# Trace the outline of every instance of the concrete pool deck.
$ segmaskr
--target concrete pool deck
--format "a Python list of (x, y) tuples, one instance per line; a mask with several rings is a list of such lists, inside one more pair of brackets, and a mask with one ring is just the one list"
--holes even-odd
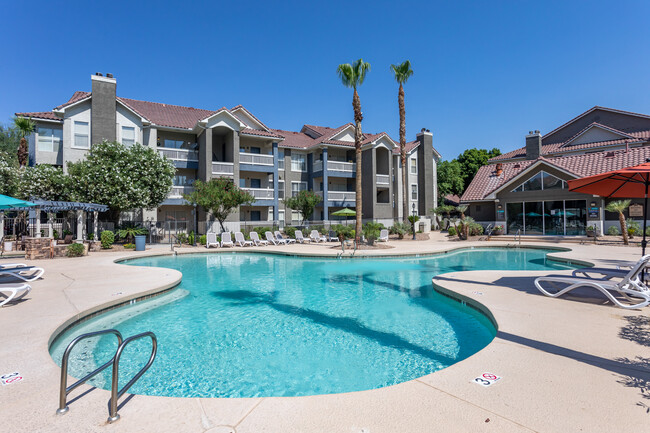
[[(385, 388), (353, 393), (286, 398), (212, 399), (134, 396), (120, 410), (121, 419), (116, 424), (106, 424), (109, 391), (82, 386), (70, 396), (70, 412), (56, 417), (60, 369), (49, 356), (48, 345), (53, 334), (71, 319), (102, 307), (175, 285), (182, 276), (176, 270), (119, 265), (113, 262), (118, 258), (169, 252), (166, 248), (156, 248), (142, 254), (130, 252), (100, 252), (83, 258), (46, 260), (28, 262), (46, 268), (45, 278), (32, 283), (33, 290), (23, 301), (0, 309), (0, 375), (18, 371), (25, 379), (0, 388), (2, 432), (351, 432), (454, 432), (477, 431), (607, 432), (612, 431), (645, 432), (650, 421), (648, 384), (650, 380), (650, 306), (642, 310), (622, 310), (598, 297), (549, 298), (539, 294), (532, 284), (535, 276), (563, 271), (478, 271), (449, 273), (435, 277), (433, 284), (484, 304), (500, 326), (497, 336), (484, 350), (450, 367), (418, 379)], [(534, 243), (534, 247), (559, 247), (572, 249), (552, 256), (611, 267), (618, 263), (638, 260), (639, 248)], [(464, 247), (503, 246), (501, 242), (448, 242), (436, 237), (428, 241), (393, 243), (394, 249), (359, 251), (356, 255), (426, 254)], [(336, 256), (340, 251), (320, 244), (246, 249)], [(486, 371), (503, 377), (491, 387), (483, 387), (471, 381)], [(182, 253), (207, 251), (203, 248), (182, 248)]]

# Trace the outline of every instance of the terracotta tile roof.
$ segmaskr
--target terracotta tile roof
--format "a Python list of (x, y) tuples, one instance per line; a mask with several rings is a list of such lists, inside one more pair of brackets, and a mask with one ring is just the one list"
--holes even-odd
[[(407, 142), (405, 145), (405, 149), (407, 154), (409, 153), (415, 148), (419, 145), (419, 141), (416, 140), (411, 142)], [(399, 145), (393, 149), (393, 154), (399, 155), (400, 154), (400, 150), (399, 143), (396, 143)]]
[(43, 119), (54, 120), (62, 122), (64, 120), (52, 112), (24, 112), (22, 113), (15, 113), (16, 116), (32, 118), (39, 119)]
[(589, 176), (640, 164), (645, 162), (650, 156), (650, 146), (643, 146), (628, 150), (606, 151), (549, 158), (541, 157), (536, 160), (527, 160), (502, 163), (503, 171), (502, 175), (497, 177), (495, 172), (496, 164), (487, 165), (480, 168), (469, 186), (462, 196), (461, 201), (472, 201), (481, 200), (512, 179), (533, 164), (539, 161), (543, 161), (550, 165), (570, 173), (577, 178)]
[(284, 136), (276, 132), (270, 132), (268, 131), (249, 128), (245, 128), (240, 131), (242, 134), (249, 135), (262, 136), (276, 138), (284, 138)]
[(220, 110), (214, 111), (174, 105), (117, 97), (117, 99), (146, 119), (156, 125), (187, 129), (191, 129), (195, 126), (197, 122), (225, 109), (225, 107)]
[(243, 106), (243, 105), (240, 104), (230, 109), (231, 112), (240, 109), (242, 109), (260, 124), (265, 128), (268, 130), (271, 130), (265, 124), (250, 111)]
[(563, 146), (569, 146), (572, 141), (576, 139), (588, 130), (594, 127), (599, 127), (614, 133), (619, 134), (624, 137), (630, 138), (634, 138), (633, 136), (627, 133), (606, 125), (597, 122), (593, 122), (587, 126), (573, 136), (568, 139), (564, 142)]
[(54, 110), (58, 110), (62, 108), (72, 104), (78, 102), (91, 96), (91, 93), (89, 92), (80, 91), (76, 91), (69, 100), (65, 103), (58, 106), (54, 108)]
[(460, 197), (457, 195), (453, 194), (449, 194), (444, 196), (444, 204), (458, 206), (460, 203)]
[(292, 148), (298, 148), (305, 149), (312, 146), (315, 140), (308, 135), (302, 132), (289, 131), (276, 129), (271, 129), (272, 132), (281, 136), (285, 139), (279, 143), (279, 147)]

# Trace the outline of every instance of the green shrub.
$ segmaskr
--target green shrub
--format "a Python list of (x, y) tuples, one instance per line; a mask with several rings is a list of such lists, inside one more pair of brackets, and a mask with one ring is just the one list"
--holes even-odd
[(55, 228), (53, 231), (53, 238), (55, 239), (59, 239), (59, 234), (57, 230)]
[(199, 238), (199, 243), (204, 246), (206, 245), (207, 240), (207, 236), (205, 235), (200, 235)]
[(646, 236), (650, 236), (650, 226), (647, 226), (645, 232)]
[(628, 234), (631, 238), (632, 237), (641, 231), (640, 226), (638, 222), (634, 220), (630, 220), (628, 222), (627, 228)]
[(470, 223), (469, 226), (469, 235), (472, 236), (479, 236), (483, 234), (484, 232), (484, 227), (477, 223)]
[(112, 248), (112, 246), (115, 240), (115, 236), (113, 232), (108, 230), (101, 232), (100, 238), (101, 244), (103, 249), (108, 249)]
[(127, 243), (123, 245), (125, 249), (135, 249), (135, 244), (133, 243)]
[(448, 236), (456, 236), (456, 230), (454, 226), (450, 226), (448, 229)]
[(284, 229), (285, 234), (289, 237), (291, 238), (295, 238), (295, 233), (296, 229), (295, 227), (287, 226)]
[(620, 229), (615, 226), (610, 226), (607, 230), (607, 235), (616, 236), (620, 235)]
[[(310, 230), (316, 230), (321, 234), (327, 234), (327, 232), (324, 225), (314, 225), (310, 227)], [(285, 229), (286, 231), (286, 228)]]
[(195, 240), (195, 236), (194, 231), (190, 231), (190, 233), (188, 237), (188, 244), (193, 245)]
[(177, 242), (180, 244), (186, 244), (188, 241), (188, 235), (185, 233), (179, 233), (175, 236), (177, 237)]
[(371, 246), (380, 235), (380, 231), (383, 229), (383, 224), (378, 223), (374, 222), (368, 222), (363, 225), (362, 231), (364, 236)]
[(256, 227), (251, 231), (253, 231), (257, 232), (260, 239), (265, 239), (265, 232), (270, 230), (270, 228), (264, 227)]
[(125, 223), (116, 233), (119, 239), (131, 242), (133, 241), (135, 236), (148, 234), (148, 230), (138, 225), (134, 225), (131, 223)]
[(354, 237), (354, 231), (353, 226), (345, 225), (341, 224), (337, 224), (337, 225), (332, 226), (332, 230), (335, 232), (339, 239), (340, 240), (353, 239)]
[(84, 244), (80, 243), (73, 243), (66, 248), (66, 255), (69, 257), (80, 257), (84, 255), (85, 251)]
[(88, 239), (88, 240), (93, 241), (94, 239), (94, 233), (90, 233), (87, 235)]
[(395, 222), (393, 226), (390, 229), (390, 233), (393, 234), (397, 234), (399, 239), (403, 239), (406, 233), (410, 233), (412, 228), (410, 224), (406, 223), (399, 222)]

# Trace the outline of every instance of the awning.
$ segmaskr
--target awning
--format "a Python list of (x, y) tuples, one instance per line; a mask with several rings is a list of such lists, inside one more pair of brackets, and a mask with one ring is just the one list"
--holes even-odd
[(106, 212), (110, 208), (106, 205), (90, 203), (58, 201), (36, 200), (32, 200), (33, 204), (41, 209), (42, 211), (49, 212), (72, 211), (81, 210), (89, 212), (95, 211), (100, 212)]

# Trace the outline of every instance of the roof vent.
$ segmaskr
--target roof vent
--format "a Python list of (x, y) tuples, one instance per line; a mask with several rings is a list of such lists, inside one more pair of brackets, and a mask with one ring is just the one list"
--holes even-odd
[(111, 78), (113, 78), (113, 74), (111, 73), (106, 73), (106, 77)]
[(95, 75), (98, 76), (103, 76), (103, 74), (99, 72), (96, 72)]
[(517, 168), (521, 168), (521, 165), (517, 163), (517, 164), (514, 165), (514, 168), (519, 169)]
[(615, 156), (615, 153), (612, 151), (610, 151), (605, 154), (605, 158), (611, 158)]

